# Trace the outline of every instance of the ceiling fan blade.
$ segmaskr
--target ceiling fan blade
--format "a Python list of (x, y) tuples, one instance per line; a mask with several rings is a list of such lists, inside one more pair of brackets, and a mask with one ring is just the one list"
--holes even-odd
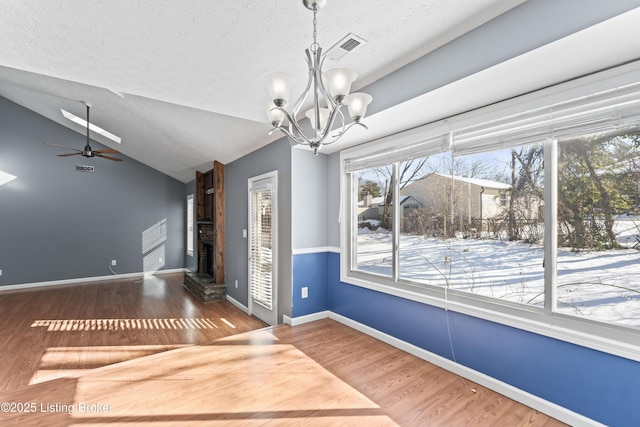
[(106, 153), (115, 154), (119, 154), (119, 151), (118, 151), (114, 149), (106, 149), (102, 150), (96, 150), (93, 152), (98, 153)]
[(99, 157), (107, 159), (114, 161), (123, 161), (123, 159), (114, 157), (108, 156), (103, 155), (96, 152), (96, 156)]
[(59, 157), (65, 157), (79, 155), (83, 154), (80, 152), (76, 152), (78, 153), (62, 154), (56, 155)]
[(64, 146), (48, 142), (44, 142), (44, 144), (57, 147), (66, 149), (71, 150), (78, 152), (82, 152), (82, 150), (77, 149)]

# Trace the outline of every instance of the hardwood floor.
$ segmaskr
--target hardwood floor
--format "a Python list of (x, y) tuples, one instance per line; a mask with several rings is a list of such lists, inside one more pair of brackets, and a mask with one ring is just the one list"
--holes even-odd
[(182, 287), (182, 273), (152, 276), (144, 279), (123, 279), (69, 286), (60, 286), (22, 291), (0, 291), (0, 341), (2, 345), (0, 352), (0, 392), (19, 389), (32, 384), (63, 376), (76, 376), (87, 370), (187, 345), (208, 343), (219, 338), (267, 326), (256, 318), (248, 316), (227, 301), (214, 302), (203, 304)]
[[(289, 425), (312, 426), (558, 426), (562, 423), (475, 384), (466, 383), (478, 391), (473, 394), (457, 376), (332, 320), (326, 319), (294, 327), (282, 325), (245, 332), (220, 338), (212, 335), (259, 327), (255, 319), (234, 312), (235, 308), (226, 303), (199, 304), (187, 294), (183, 296), (192, 303), (179, 310), (181, 303), (164, 301), (168, 295), (181, 294), (182, 288), (174, 285), (162, 293), (127, 290), (126, 285), (118, 291), (110, 290), (105, 284), (92, 291), (79, 287), (44, 291), (61, 293), (48, 295), (66, 307), (53, 307), (35, 291), (28, 296), (16, 294), (0, 295), (0, 308), (3, 314), (2, 339), (17, 353), (9, 357), (3, 348), (2, 386), (16, 372), (52, 369), (58, 373), (46, 381), (34, 382), (28, 387), (10, 387), (0, 394), (0, 402), (24, 403), (20, 412), (0, 412), (0, 425), (39, 426), (127, 425), (180, 426), (227, 425), (238, 426)], [(192, 319), (207, 319), (217, 327), (198, 328)], [(183, 347), (138, 358), (132, 358), (176, 345)], [(102, 367), (105, 361), (115, 362), (119, 357), (130, 360)], [(115, 322), (92, 322), (96, 319), (119, 319)], [(5, 369), (5, 360), (12, 362), (13, 369)], [(14, 331), (7, 333), (6, 324), (13, 324)], [(128, 298), (136, 302), (126, 309)], [(94, 317), (86, 315), (92, 309), (97, 311)], [(225, 322), (237, 322), (234, 330)], [(94, 308), (80, 308), (87, 303)], [(71, 376), (62, 376), (67, 369)]]

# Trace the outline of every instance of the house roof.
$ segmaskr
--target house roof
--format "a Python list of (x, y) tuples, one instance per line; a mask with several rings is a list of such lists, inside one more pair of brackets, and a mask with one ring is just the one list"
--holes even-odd
[(486, 179), (476, 178), (468, 178), (460, 176), (454, 176), (453, 178), (458, 181), (468, 183), (475, 185), (480, 186), (487, 188), (502, 189), (507, 189), (512, 188), (510, 184), (503, 183)]
[[(492, 180), (477, 178), (471, 178), (460, 176), (453, 176), (454, 180), (458, 181), (488, 188), (505, 190), (511, 188), (511, 185)], [(451, 179), (452, 176), (436, 173), (425, 176), (436, 175), (447, 178)]]

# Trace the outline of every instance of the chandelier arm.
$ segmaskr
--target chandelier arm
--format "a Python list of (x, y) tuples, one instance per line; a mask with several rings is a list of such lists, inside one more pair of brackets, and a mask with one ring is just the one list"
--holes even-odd
[(282, 111), (289, 123), (289, 130), (281, 126), (275, 127), (282, 131), (299, 144), (309, 144), (313, 141), (307, 137), (297, 123), (285, 109), (281, 107), (275, 107), (273, 108)]
[[(336, 108), (331, 111), (329, 118), (325, 127), (321, 134), (321, 135), (317, 142), (324, 145), (324, 142), (329, 136), (334, 124), (338, 114), (342, 114), (340, 110), (341, 110), (341, 106), (337, 106)], [(336, 142), (334, 140), (330, 142)]]
[(326, 145), (336, 141), (339, 138), (351, 128), (354, 126), (358, 125), (365, 128), (368, 131), (368, 127), (363, 123), (359, 122), (354, 122), (350, 124), (339, 133), (336, 135), (334, 135), (334, 137), (338, 137), (336, 139), (328, 143), (323, 144)]
[(295, 144), (308, 145), (308, 143), (303, 141), (301, 141), (288, 129), (281, 126), (280, 127), (276, 127), (272, 129), (272, 131), (277, 130), (281, 131), (283, 133), (290, 138), (291, 141)]
[(294, 117), (297, 117), (301, 108), (309, 93), (313, 79), (314, 69), (311, 54), (308, 48), (305, 50), (307, 65), (308, 63), (309, 75), (307, 85), (298, 99), (294, 105), (292, 112)]
[(316, 54), (316, 59), (317, 67), (315, 71), (316, 73), (316, 79), (318, 83), (322, 96), (327, 100), (327, 104), (331, 106), (330, 109), (337, 108), (338, 104), (334, 101), (329, 92), (326, 88), (323, 81), (321, 72), (324, 62), (326, 55), (321, 55), (322, 48), (318, 48), (318, 52)]
[(340, 115), (341, 123), (340, 131), (338, 133), (331, 136), (332, 139), (330, 141), (324, 142), (324, 145), (329, 145), (335, 142), (340, 139), (341, 136), (347, 131), (346, 124), (343, 112), (342, 111), (341, 105), (339, 105), (338, 108), (338, 114)]

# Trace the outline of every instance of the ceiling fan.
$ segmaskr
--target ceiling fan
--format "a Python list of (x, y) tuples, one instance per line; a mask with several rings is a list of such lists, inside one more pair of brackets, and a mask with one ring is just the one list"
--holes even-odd
[(99, 157), (114, 161), (123, 161), (123, 159), (115, 157), (103, 155), (106, 154), (119, 154), (119, 151), (113, 149), (93, 150), (90, 145), (89, 126), (90, 126), (89, 115), (91, 105), (89, 103), (85, 103), (87, 112), (87, 116), (86, 120), (87, 124), (86, 139), (86, 144), (83, 150), (68, 147), (48, 142), (43, 142), (45, 144), (69, 150), (76, 151), (74, 153), (64, 154), (60, 154), (56, 156), (63, 157), (67, 157), (77, 155), (81, 155), (88, 158)]

